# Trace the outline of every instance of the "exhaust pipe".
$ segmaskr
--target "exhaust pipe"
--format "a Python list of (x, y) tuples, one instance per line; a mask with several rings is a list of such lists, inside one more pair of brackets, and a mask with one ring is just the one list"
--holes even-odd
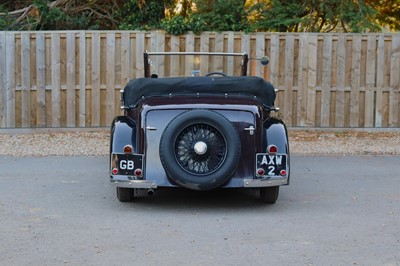
[(154, 190), (153, 189), (149, 189), (147, 192), (148, 196), (153, 196), (154, 194)]

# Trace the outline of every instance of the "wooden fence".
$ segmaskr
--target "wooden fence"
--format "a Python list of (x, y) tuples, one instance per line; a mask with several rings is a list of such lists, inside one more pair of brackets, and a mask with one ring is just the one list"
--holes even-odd
[[(276, 106), (280, 107), (285, 120), (289, 126), (311, 127), (400, 127), (400, 34), (323, 34), (303, 33), (299, 34), (267, 33), (257, 33), (249, 34), (233, 32), (190, 34), (179, 36), (171, 36), (161, 31), (147, 32), (125, 31), (110, 32), (86, 31), (69, 31), (65, 32), (0, 32), (0, 128), (41, 127), (88, 127), (109, 126), (114, 116), (121, 113), (119, 92), (130, 79), (143, 76), (143, 51), (248, 52), (251, 58), (257, 58), (267, 54), (270, 58), (270, 65), (265, 68), (256, 60), (250, 60), (248, 75), (261, 76), (271, 81), (278, 90)], [(153, 71), (162, 76), (186, 75), (197, 63), (196, 58), (186, 59), (173, 57), (157, 58), (153, 59)], [(240, 59), (223, 59), (219, 57), (203, 59), (201, 73), (207, 72), (212, 66), (229, 74), (238, 74)]]

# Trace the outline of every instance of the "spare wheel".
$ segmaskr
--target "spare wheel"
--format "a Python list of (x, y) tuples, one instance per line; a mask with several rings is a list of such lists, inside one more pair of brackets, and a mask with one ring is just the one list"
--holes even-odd
[(234, 173), (239, 162), (241, 148), (239, 136), (235, 127), (231, 124), (229, 120), (222, 115), (213, 111), (205, 110), (192, 110), (183, 113), (173, 119), (166, 127), (161, 137), (159, 152), (162, 164), (169, 178), (178, 185), (187, 188), (197, 190), (208, 190), (218, 188), (228, 181)]

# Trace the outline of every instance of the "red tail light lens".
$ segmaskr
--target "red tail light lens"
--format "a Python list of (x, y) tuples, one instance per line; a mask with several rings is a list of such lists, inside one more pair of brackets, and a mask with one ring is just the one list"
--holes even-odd
[(118, 169), (117, 168), (113, 168), (112, 173), (114, 175), (118, 174)]
[(257, 169), (257, 175), (260, 176), (264, 176), (265, 174), (265, 170), (261, 168)]
[(281, 177), (282, 176), (285, 176), (287, 174), (286, 170), (282, 169), (280, 172)]
[(134, 174), (136, 175), (134, 176), (141, 177), (143, 173), (141, 169), (135, 169)]
[(267, 152), (273, 154), (277, 153), (278, 151), (277, 146), (273, 145), (269, 145), (267, 148)]

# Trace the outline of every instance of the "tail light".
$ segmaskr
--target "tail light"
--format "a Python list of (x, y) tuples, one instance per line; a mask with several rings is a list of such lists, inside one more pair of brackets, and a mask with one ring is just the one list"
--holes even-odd
[(142, 177), (143, 173), (141, 169), (137, 168), (139, 169), (135, 169), (134, 173), (136, 177)]
[(133, 153), (133, 149), (132, 145), (125, 145), (123, 148), (123, 152), (126, 154), (131, 154)]
[(276, 154), (278, 151), (277, 146), (273, 145), (269, 145), (267, 148), (267, 152), (271, 154)]
[(257, 168), (257, 176), (264, 176), (265, 174), (265, 170), (263, 168), (259, 168), (258, 170)]

